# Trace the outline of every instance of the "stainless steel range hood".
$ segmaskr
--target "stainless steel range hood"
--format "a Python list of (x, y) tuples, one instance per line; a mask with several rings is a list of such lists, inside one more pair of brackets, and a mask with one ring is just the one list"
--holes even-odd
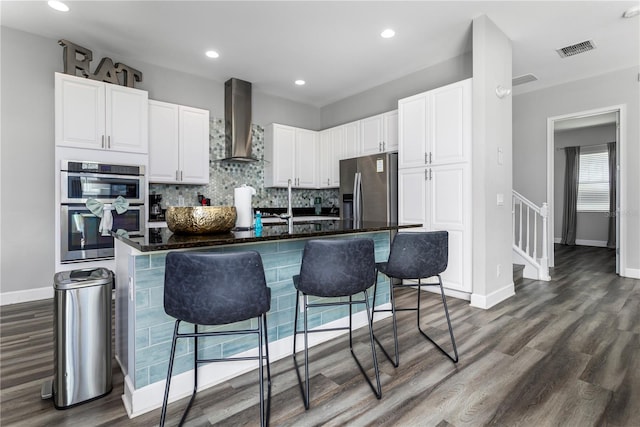
[(251, 110), (252, 106), (251, 89), (252, 83), (234, 78), (232, 78), (225, 82), (225, 159), (222, 160), (247, 162), (252, 161), (257, 161), (258, 159), (252, 157), (252, 136), (251, 127), (252, 119)]

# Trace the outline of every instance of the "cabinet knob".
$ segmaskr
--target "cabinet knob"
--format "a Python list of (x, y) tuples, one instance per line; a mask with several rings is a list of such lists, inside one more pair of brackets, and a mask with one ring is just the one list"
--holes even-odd
[(101, 140), (101, 148), (105, 148), (105, 137), (106, 136), (102, 135)]
[(425, 164), (428, 164), (428, 154), (426, 151), (424, 155), (425, 156), (424, 161)]
[(109, 148), (111, 148), (110, 140), (110, 136), (108, 136), (107, 139), (107, 148), (111, 149)]

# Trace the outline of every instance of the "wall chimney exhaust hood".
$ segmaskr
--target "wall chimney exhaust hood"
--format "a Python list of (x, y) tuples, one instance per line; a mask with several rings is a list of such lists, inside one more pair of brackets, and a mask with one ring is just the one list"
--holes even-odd
[(250, 162), (259, 160), (252, 157), (252, 136), (251, 127), (252, 119), (251, 110), (252, 106), (251, 89), (252, 83), (234, 78), (232, 78), (225, 82), (225, 157), (224, 161)]

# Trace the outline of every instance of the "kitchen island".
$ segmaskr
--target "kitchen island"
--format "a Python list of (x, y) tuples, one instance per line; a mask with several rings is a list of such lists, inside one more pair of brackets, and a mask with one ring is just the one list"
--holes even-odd
[[(116, 236), (115, 243), (116, 271), (116, 357), (125, 377), (123, 400), (129, 415), (133, 417), (161, 406), (168, 363), (174, 319), (166, 315), (163, 308), (164, 270), (166, 253), (173, 250), (188, 251), (227, 252), (252, 250), (259, 251), (263, 260), (267, 284), (271, 289), (271, 308), (267, 316), (270, 354), (272, 362), (291, 354), (296, 292), (292, 282), (292, 276), (299, 273), (303, 249), (307, 240), (321, 238), (351, 238), (366, 237), (374, 240), (376, 261), (386, 261), (392, 236), (399, 229), (421, 226), (366, 222), (354, 227), (353, 222), (337, 220), (312, 220), (294, 223), (291, 228), (286, 224), (266, 224), (258, 235), (254, 230), (205, 235), (186, 235), (174, 234), (166, 228), (151, 228), (141, 237)], [(227, 336), (218, 338), (200, 339), (200, 356), (211, 358), (257, 354), (256, 342), (250, 338)], [(170, 401), (189, 395), (192, 388), (193, 344), (187, 340), (178, 341)], [(255, 362), (212, 363), (200, 368), (199, 382), (202, 389), (256, 368)], [(347, 324), (348, 307), (328, 307), (309, 313), (310, 328), (321, 326), (343, 326)], [(376, 305), (389, 304), (389, 286), (379, 286), (376, 298)], [(336, 337), (340, 332), (312, 334), (311, 345)], [(363, 308), (354, 315), (354, 328), (366, 325), (367, 319)], [(388, 279), (381, 275), (380, 283)]]

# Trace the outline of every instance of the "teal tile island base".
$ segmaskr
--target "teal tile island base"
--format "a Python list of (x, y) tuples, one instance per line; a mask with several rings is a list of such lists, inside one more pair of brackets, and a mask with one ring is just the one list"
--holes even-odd
[[(173, 235), (168, 229), (150, 229), (144, 237), (116, 237), (116, 357), (125, 377), (123, 401), (131, 418), (161, 406), (167, 372), (172, 335), (175, 319), (165, 314), (163, 306), (165, 256), (170, 250), (217, 252), (254, 250), (260, 253), (263, 261), (267, 283), (271, 290), (271, 308), (267, 316), (270, 356), (272, 362), (291, 355), (296, 292), (291, 277), (299, 273), (303, 250), (306, 240), (320, 238), (326, 239), (367, 237), (374, 240), (376, 261), (386, 261), (392, 236), (398, 229), (412, 227), (384, 224), (365, 224), (357, 228), (338, 220), (296, 224), (291, 233), (283, 233), (278, 226), (267, 226), (259, 237), (252, 231), (204, 236)], [(180, 340), (177, 347), (170, 401), (185, 397), (191, 393), (193, 381), (193, 340)], [(212, 358), (234, 355), (257, 354), (257, 341), (251, 337), (224, 336), (199, 340), (199, 354)], [(257, 368), (256, 362), (236, 362), (212, 363), (200, 368), (199, 383), (200, 389), (208, 387)], [(309, 321), (311, 328), (322, 325), (347, 326), (348, 307), (328, 307), (310, 312)], [(376, 305), (389, 304), (388, 279), (380, 274)], [(310, 335), (310, 344), (314, 345), (344, 333), (341, 331)], [(354, 316), (354, 328), (366, 326), (366, 316), (363, 305)], [(239, 329), (242, 325), (234, 324), (226, 327)]]

